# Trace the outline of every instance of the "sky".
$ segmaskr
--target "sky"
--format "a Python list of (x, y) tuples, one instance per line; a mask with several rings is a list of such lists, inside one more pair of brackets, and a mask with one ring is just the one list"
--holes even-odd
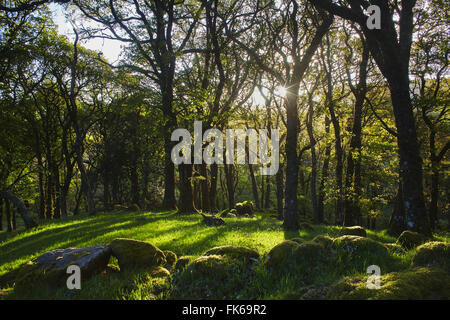
[[(120, 41), (105, 39), (97, 39), (92, 39), (79, 40), (84, 47), (93, 50), (102, 52), (104, 57), (112, 64), (118, 60), (121, 52), (121, 45)], [(53, 15), (53, 20), (58, 29), (58, 33), (65, 35), (71, 40), (75, 39), (71, 23), (67, 18), (62, 7), (60, 5), (50, 4), (49, 7)], [(263, 106), (265, 102), (263, 97), (257, 89), (256, 89), (251, 97), (253, 105)], [(285, 88), (279, 87), (276, 94), (283, 96), (285, 95)], [(88, 23), (82, 22), (86, 25)]]
[[(110, 62), (113, 63), (118, 59), (121, 52), (121, 43), (117, 41), (105, 39), (91, 39), (80, 41), (83, 46), (89, 49), (102, 52), (104, 57)], [(49, 7), (53, 15), (53, 19), (58, 28), (58, 33), (66, 36), (73, 41), (74, 37), (72, 26), (70, 22), (66, 17), (64, 13), (63, 9), (60, 5), (52, 4)]]

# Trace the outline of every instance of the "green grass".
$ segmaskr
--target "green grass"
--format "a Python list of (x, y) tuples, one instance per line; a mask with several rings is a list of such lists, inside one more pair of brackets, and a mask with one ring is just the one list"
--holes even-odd
[[(16, 270), (22, 264), (50, 250), (59, 248), (82, 247), (98, 244), (107, 244), (115, 238), (130, 238), (149, 242), (164, 250), (171, 250), (179, 256), (190, 255), (195, 257), (199, 256), (212, 247), (224, 245), (246, 246), (255, 249), (262, 255), (266, 254), (271, 248), (285, 239), (300, 237), (308, 241), (319, 234), (327, 234), (333, 237), (338, 235), (339, 227), (329, 226), (314, 226), (314, 230), (301, 230), (297, 232), (284, 232), (280, 222), (263, 213), (258, 213), (256, 218), (226, 218), (226, 226), (214, 227), (205, 226), (200, 215), (179, 216), (172, 211), (164, 212), (116, 212), (102, 213), (95, 216), (80, 215), (57, 221), (47, 221), (32, 230), (12, 233), (0, 232), (0, 278), (9, 272)], [(82, 290), (72, 291), (65, 289), (54, 291), (43, 288), (39, 290), (20, 295), (12, 290), (2, 296), (6, 298), (23, 299), (159, 299), (170, 298), (170, 293), (173, 288), (171, 280), (151, 279), (146, 273), (129, 271), (121, 273), (108, 272), (82, 282)], [(262, 265), (256, 267), (247, 286), (234, 293), (227, 292), (229, 298), (287, 298), (301, 286), (322, 285), (336, 281), (344, 275), (365, 274), (360, 265), (353, 267), (344, 261), (338, 269), (327, 265), (316, 266), (304, 274), (282, 272), (275, 274)], [(380, 264), (386, 267), (384, 272), (406, 268), (410, 262), (410, 252), (405, 255), (392, 255), (389, 261), (368, 261), (362, 264)], [(395, 242), (395, 238), (388, 236), (384, 231), (380, 232), (368, 231), (368, 237), (381, 242)], [(440, 235), (441, 240), (448, 241), (447, 235)], [(117, 265), (117, 261), (113, 258), (111, 264)], [(377, 260), (377, 256), (368, 259)]]

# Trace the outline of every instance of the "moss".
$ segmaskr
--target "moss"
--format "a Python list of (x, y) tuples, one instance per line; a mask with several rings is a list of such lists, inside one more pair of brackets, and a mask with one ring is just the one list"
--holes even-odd
[(450, 272), (450, 243), (447, 243), (434, 241), (423, 244), (417, 248), (412, 258), (412, 266), (424, 266), (428, 267), (433, 266), (437, 266), (442, 268)]
[(346, 235), (333, 239), (333, 247), (339, 250), (344, 251), (348, 253), (358, 255), (362, 255), (369, 252), (377, 256), (384, 256), (388, 255), (388, 250), (383, 244), (368, 238), (356, 236)]
[(401, 245), (394, 243), (388, 243), (383, 245), (389, 250), (389, 252), (398, 254), (402, 254), (406, 253), (406, 251)]
[[(75, 259), (79, 259), (83, 257), (91, 254), (91, 253), (86, 251), (84, 252), (76, 253), (72, 253), (72, 255)], [(57, 259), (58, 261), (58, 258), (64, 258), (62, 257), (58, 257)]]
[(166, 268), (159, 266), (152, 268), (150, 272), (150, 276), (153, 278), (163, 278), (171, 276), (170, 275), (170, 273)]
[(126, 210), (131, 211), (140, 211), (140, 208), (138, 204), (135, 203), (130, 206), (126, 208), (128, 209)]
[(42, 266), (33, 260), (21, 266), (18, 272), (16, 277), (14, 290), (19, 293), (28, 291), (42, 286), (46, 286), (54, 288), (61, 286), (65, 283), (66, 275), (65, 270), (61, 269), (54, 269), (50, 266), (46, 268), (42, 268)]
[(284, 264), (284, 262), (288, 259), (292, 257), (293, 250), (299, 246), (297, 242), (289, 240), (286, 240), (278, 244), (270, 250), (267, 256), (267, 266), (270, 267), (278, 267)]
[(303, 243), (305, 241), (303, 239), (299, 238), (293, 238), (289, 240), (292, 241), (293, 241), (299, 244)]
[(353, 226), (349, 227), (344, 227), (340, 230), (340, 234), (343, 235), (352, 235), (356, 236), (365, 237), (367, 236), (366, 231), (363, 227), (359, 226)]
[(191, 276), (193, 278), (206, 277), (210, 277), (225, 278), (227, 271), (229, 271), (232, 264), (231, 260), (226, 257), (219, 255), (211, 255), (209, 256), (202, 256), (196, 259), (188, 265), (187, 271)]
[(154, 245), (146, 242), (128, 239), (117, 238), (111, 242), (110, 246), (112, 250), (112, 255), (117, 258), (121, 270), (129, 268), (137, 268), (141, 267), (146, 268), (165, 265), (166, 259), (164, 253)]
[(252, 215), (254, 211), (254, 207), (253, 202), (249, 201), (245, 201), (241, 203), (237, 203), (235, 207), (236, 213), (236, 215), (241, 216), (243, 216), (247, 214), (250, 215)]
[(124, 205), (119, 204), (115, 204), (114, 206), (114, 210), (117, 211), (124, 211), (128, 210), (128, 207)]
[(416, 232), (412, 232), (412, 231), (407, 230), (402, 232), (400, 236), (398, 237), (397, 242), (399, 244), (404, 248), (408, 250), (418, 246), (423, 243), (426, 242), (427, 238), (423, 235)]
[(328, 236), (320, 235), (319, 235), (312, 239), (312, 241), (321, 244), (324, 248), (328, 248), (332, 246), (333, 242), (334, 239)]
[(186, 268), (187, 265), (191, 262), (192, 258), (191, 256), (183, 256), (178, 258), (176, 263), (175, 266), (175, 270), (180, 271)]
[(411, 299), (417, 300), (426, 299), (441, 299), (448, 300), (450, 297), (450, 286), (447, 285), (450, 283), (450, 276), (445, 272), (439, 269), (419, 268), (401, 272), (391, 273), (381, 276), (381, 287), (378, 289), (367, 289), (367, 277), (347, 277), (332, 285), (327, 295), (328, 299), (346, 299), (359, 300), (376, 299), (387, 300), (398, 299), (402, 300)]
[(231, 246), (219, 246), (221, 247), (216, 247), (209, 250), (204, 254), (204, 256), (215, 255), (224, 255), (233, 258), (245, 258), (247, 262), (251, 259), (259, 259), (259, 253), (255, 250), (247, 247)]
[(177, 257), (175, 253), (171, 251), (167, 250), (168, 251), (164, 251), (165, 259), (166, 257), (166, 264), (165, 266), (169, 268), (173, 268), (175, 265), (177, 261)]
[(312, 242), (305, 242), (301, 244), (293, 250), (293, 256), (297, 264), (304, 265), (312, 266), (324, 261), (326, 257), (326, 250), (320, 243)]

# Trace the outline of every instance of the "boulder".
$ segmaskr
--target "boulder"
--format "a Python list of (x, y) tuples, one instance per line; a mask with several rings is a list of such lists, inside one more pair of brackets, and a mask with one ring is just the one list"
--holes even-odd
[(175, 270), (180, 271), (186, 268), (187, 265), (191, 262), (192, 258), (191, 256), (182, 256), (177, 259), (175, 266)]
[(334, 239), (328, 236), (323, 235), (319, 235), (312, 239), (312, 242), (315, 242), (320, 244), (325, 248), (329, 248), (332, 246)]
[(232, 264), (233, 266), (232, 260), (224, 256), (218, 255), (211, 255), (207, 256), (201, 256), (189, 264), (186, 270), (189, 275), (193, 278), (211, 278), (222, 279), (226, 278), (227, 272), (231, 270)]
[(325, 262), (326, 256), (326, 251), (324, 247), (319, 243), (310, 241), (311, 242), (306, 242), (302, 243), (297, 247), (293, 249), (293, 253), (292, 254), (298, 266), (299, 265), (311, 267), (318, 264), (318, 263)]
[(416, 232), (412, 232), (412, 231), (407, 230), (402, 232), (400, 236), (398, 237), (397, 242), (399, 244), (404, 248), (408, 250), (418, 246), (423, 243), (427, 241), (427, 238), (423, 235)]
[(349, 227), (344, 227), (340, 230), (340, 234), (343, 235), (352, 235), (356, 236), (365, 237), (367, 236), (366, 230), (363, 227), (359, 226), (353, 226)]
[(290, 240), (295, 242), (299, 244), (303, 243), (305, 241), (303, 239), (296, 237), (298, 238), (294, 238), (290, 239)]
[(398, 254), (402, 254), (406, 253), (406, 250), (400, 245), (396, 243), (386, 243), (388, 244), (384, 244), (387, 249), (392, 253)]
[(259, 254), (256, 250), (249, 248), (245, 247), (233, 246), (222, 246), (218, 247), (215, 247), (207, 251), (204, 255), (205, 256), (215, 255), (226, 256), (239, 259), (241, 258), (245, 259), (246, 262), (257, 261), (259, 260)]
[(139, 211), (141, 210), (138, 204), (135, 203), (133, 204), (128, 207), (127, 208), (128, 211)]
[(153, 267), (150, 272), (150, 276), (153, 278), (163, 278), (168, 277), (170, 276), (170, 272), (165, 268), (160, 266), (156, 266), (158, 267)]
[(388, 249), (381, 243), (368, 238), (356, 236), (346, 235), (334, 239), (332, 245), (335, 249), (343, 251), (351, 254), (360, 256), (370, 252), (373, 255), (385, 256), (388, 255)]
[(237, 203), (235, 207), (237, 217), (238, 216), (243, 216), (247, 214), (250, 216), (253, 215), (254, 210), (254, 206), (252, 202), (250, 201), (245, 201), (241, 203)]
[(174, 268), (177, 261), (177, 257), (175, 253), (171, 251), (167, 250), (168, 251), (164, 251), (165, 259), (166, 257), (166, 262), (165, 267), (169, 269), (170, 270)]
[(39, 285), (43, 284), (52, 287), (61, 287), (66, 285), (66, 280), (69, 275), (65, 272), (70, 265), (76, 265), (80, 267), (81, 275), (82, 280), (88, 278), (105, 270), (108, 264), (111, 254), (111, 247), (103, 245), (96, 245), (91, 247), (81, 248), (58, 249), (47, 252), (37, 258), (30, 261), (18, 270), (16, 278), (16, 286), (17, 290), (30, 288), (35, 285)]
[(122, 271), (128, 268), (152, 268), (158, 266), (162, 266), (166, 264), (166, 258), (163, 252), (155, 246), (149, 243), (141, 241), (130, 239), (117, 238), (110, 243), (110, 245), (112, 251), (112, 255), (118, 259), (119, 266)]
[(270, 250), (267, 256), (267, 260), (266, 262), (268, 267), (279, 267), (283, 265), (287, 260), (291, 258), (293, 253), (294, 249), (298, 247), (299, 245), (297, 242), (289, 240), (285, 240), (274, 247)]
[(450, 272), (450, 243), (440, 242), (434, 241), (423, 244), (416, 248), (416, 250), (412, 258), (412, 266), (418, 266), (430, 267), (432, 266), (441, 268)]
[(348, 300), (422, 300), (432, 299), (434, 300), (441, 299), (446, 300), (450, 299), (450, 278), (449, 274), (440, 269), (418, 268), (410, 270), (382, 275), (380, 281), (381, 288), (374, 290), (367, 287), (367, 277), (346, 277), (330, 287), (327, 296), (328, 299), (339, 300), (343, 299)]

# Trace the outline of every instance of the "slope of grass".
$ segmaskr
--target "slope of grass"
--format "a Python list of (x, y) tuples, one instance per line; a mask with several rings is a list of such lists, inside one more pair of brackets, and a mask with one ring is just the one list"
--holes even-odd
[[(98, 244), (107, 244), (115, 238), (130, 238), (149, 242), (164, 250), (171, 250), (179, 256), (190, 255), (195, 257), (199, 256), (212, 247), (224, 245), (246, 246), (257, 250), (263, 255), (282, 240), (297, 237), (309, 240), (319, 234), (337, 236), (339, 228), (332, 226), (314, 226), (314, 230), (301, 230), (297, 232), (286, 232), (282, 230), (280, 222), (263, 213), (258, 213), (256, 218), (226, 218), (226, 226), (208, 227), (203, 224), (200, 215), (181, 216), (172, 211), (164, 212), (115, 212), (103, 213), (93, 216), (81, 215), (58, 221), (45, 222), (35, 229), (11, 234), (0, 233), (0, 277), (18, 268), (22, 264), (50, 250), (59, 248), (82, 247)], [(73, 291), (62, 289), (55, 292), (43, 288), (38, 292), (31, 292), (27, 295), (18, 295), (7, 290), (3, 298), (13, 298), (66, 299), (70, 298), (93, 299), (156, 299), (167, 298), (165, 292), (170, 291), (170, 280), (151, 279), (148, 274), (128, 272), (120, 273), (108, 272), (83, 282), (83, 290)], [(330, 273), (330, 266), (318, 267), (306, 280), (304, 276), (295, 276), (284, 274), (268, 279), (268, 270), (261, 266), (257, 268), (250, 287), (242, 289), (234, 298), (282, 298), (287, 296), (301, 285), (329, 283), (342, 277), (342, 272)], [(405, 268), (409, 263), (411, 254), (392, 256), (390, 271)], [(395, 242), (395, 239), (382, 232), (368, 231), (368, 237), (381, 242)], [(349, 268), (345, 275), (359, 273), (364, 274), (364, 270)], [(117, 265), (117, 261), (113, 258), (111, 263)], [(377, 264), (377, 260), (366, 263)]]

